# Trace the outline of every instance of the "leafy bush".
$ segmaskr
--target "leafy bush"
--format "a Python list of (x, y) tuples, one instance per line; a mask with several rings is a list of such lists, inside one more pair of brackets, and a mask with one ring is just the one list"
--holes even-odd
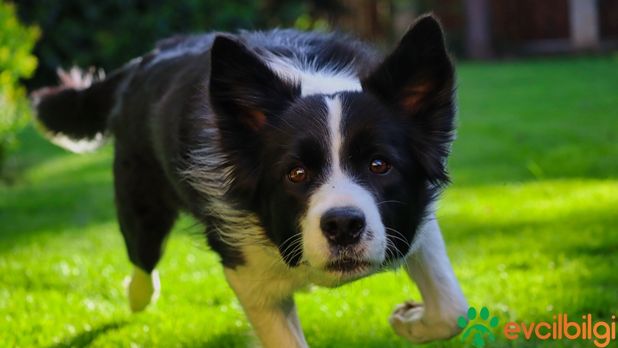
[(31, 53), (40, 31), (35, 27), (28, 27), (21, 25), (17, 19), (14, 6), (0, 1), (0, 175), (2, 171), (2, 166), (9, 150), (15, 143), (15, 133), (26, 124), (30, 111), (29, 105), (24, 88), (19, 83), (19, 79), (30, 77), (37, 65), (37, 60)]
[(95, 66), (107, 71), (118, 67), (129, 60), (152, 49), (156, 40), (178, 34), (218, 30), (252, 29), (297, 26), (307, 29), (314, 26), (314, 17), (323, 16), (325, 11), (337, 8), (338, 0), (268, 0), (194, 0), (176, 1), (154, 0), (108, 1), (77, 0), (20, 0), (18, 8), (20, 18), (27, 23), (34, 23), (42, 29), (43, 37), (34, 50), (40, 61), (40, 66), (33, 79), (27, 85), (33, 88), (56, 83), (55, 69), (59, 67), (67, 68), (73, 65), (84, 67)]

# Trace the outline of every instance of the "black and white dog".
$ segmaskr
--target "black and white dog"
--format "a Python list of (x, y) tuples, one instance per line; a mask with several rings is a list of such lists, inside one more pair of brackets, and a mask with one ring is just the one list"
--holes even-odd
[(389, 321), (397, 333), (416, 343), (448, 338), (458, 333), (456, 320), (468, 307), (454, 275), (433, 210), (433, 202), (448, 179), (445, 164), (454, 132), (454, 69), (446, 50), (441, 25), (431, 16), (423, 16), (410, 28), (393, 52), (384, 57), (362, 42), (337, 34), (305, 33), (292, 30), (208, 34), (163, 40), (154, 51), (136, 59), (102, 80), (76, 73), (60, 75), (64, 84), (35, 92), (38, 117), (55, 141), (75, 150), (98, 144), (109, 134), (115, 137), (114, 177), (118, 219), (134, 271), (128, 285), (130, 305), (135, 312), (144, 309), (157, 293), (159, 279), (154, 269), (162, 253), (162, 245), (180, 210), (187, 211), (205, 225), (209, 244), (220, 256), (227, 280), (236, 293), (261, 342), (267, 347), (307, 347), (293, 301), (293, 292), (311, 284), (333, 287), (403, 263), (423, 295), (424, 304), (406, 303), (396, 308)]

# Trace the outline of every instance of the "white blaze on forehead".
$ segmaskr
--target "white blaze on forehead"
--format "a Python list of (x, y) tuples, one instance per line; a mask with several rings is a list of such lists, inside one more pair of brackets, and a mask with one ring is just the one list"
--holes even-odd
[(385, 231), (377, 205), (372, 194), (344, 172), (340, 155), (342, 144), (344, 140), (341, 127), (343, 110), (340, 98), (336, 97), (325, 97), (325, 101), (328, 111), (328, 129), (330, 144), (330, 168), (326, 171), (327, 180), (314, 192), (310, 198), (307, 212), (301, 223), (303, 234), (303, 255), (313, 266), (322, 266), (328, 262), (330, 257), (330, 246), (320, 228), (320, 221), (323, 214), (328, 210), (339, 207), (353, 207), (363, 212), (366, 220), (367, 231), (362, 238), (359, 249), (363, 249), (364, 256), (367, 261), (383, 262), (386, 242)]
[(311, 64), (304, 64), (308, 66), (300, 66), (300, 62), (293, 62), (289, 60), (278, 57), (267, 57), (266, 61), (269, 67), (278, 75), (284, 79), (300, 85), (301, 89), (301, 97), (318, 94), (325, 94), (329, 95), (345, 91), (362, 91), (362, 87), (358, 78), (348, 69), (325, 68), (319, 69), (311, 66)]
[(321, 73), (316, 74), (301, 74), (301, 95), (306, 96), (314, 94), (332, 94), (345, 91), (361, 91), (362, 89), (359, 80), (343, 75), (329, 75)]
[(327, 98), (325, 100), (328, 112), (328, 123), (330, 140), (331, 158), (331, 164), (332, 176), (339, 176), (343, 175), (340, 160), (340, 152), (342, 141), (341, 123), (343, 110), (339, 97)]

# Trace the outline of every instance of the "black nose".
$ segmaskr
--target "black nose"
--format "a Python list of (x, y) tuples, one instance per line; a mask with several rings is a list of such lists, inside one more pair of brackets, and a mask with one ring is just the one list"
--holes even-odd
[(334, 208), (327, 211), (321, 216), (320, 226), (325, 236), (332, 242), (337, 245), (343, 246), (353, 244), (358, 242), (365, 227), (365, 218), (363, 212), (355, 208), (349, 207), (343, 207), (339, 208)]

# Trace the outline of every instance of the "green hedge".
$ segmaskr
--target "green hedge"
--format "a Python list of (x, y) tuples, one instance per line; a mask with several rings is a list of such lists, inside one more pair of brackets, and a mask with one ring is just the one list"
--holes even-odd
[(177, 34), (220, 30), (253, 29), (296, 26), (306, 29), (323, 23), (315, 19), (329, 9), (338, 9), (338, 0), (312, 0), (308, 1), (294, 0), (193, 0), (175, 1), (153, 0), (113, 0), (103, 1), (81, 0), (19, 0), (19, 17), (27, 23), (35, 24), (41, 28), (43, 35), (35, 50), (41, 64), (33, 80), (28, 82), (29, 87), (34, 88), (55, 83), (55, 71), (57, 67), (69, 67), (73, 65), (84, 67), (95, 66), (109, 71), (137, 56), (149, 51), (157, 40)]
[(39, 34), (39, 30), (33, 26), (28, 27), (21, 24), (17, 19), (14, 5), (8, 3), (0, 2), (0, 175), (2, 173), (3, 164), (8, 152), (15, 144), (15, 133), (26, 124), (31, 111), (25, 90), (20, 84), (20, 79), (30, 77), (37, 65), (37, 59), (31, 53)]

